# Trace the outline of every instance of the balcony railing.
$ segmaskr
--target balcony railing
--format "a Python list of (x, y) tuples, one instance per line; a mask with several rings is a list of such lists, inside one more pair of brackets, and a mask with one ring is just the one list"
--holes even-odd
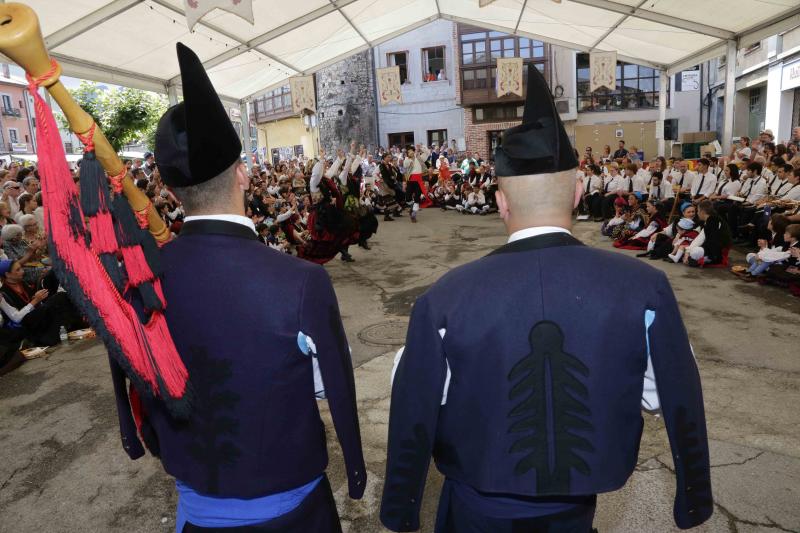
[(21, 117), (21, 111), (22, 110), (13, 108), (3, 107), (1, 113), (2, 111), (2, 115), (8, 116)]
[(12, 142), (5, 145), (8, 152), (19, 152), (23, 153), (28, 152), (28, 144), (26, 143)]

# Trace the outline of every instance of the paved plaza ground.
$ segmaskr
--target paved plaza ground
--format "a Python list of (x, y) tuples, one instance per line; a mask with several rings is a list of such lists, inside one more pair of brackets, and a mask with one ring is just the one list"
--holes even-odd
[[(723, 270), (699, 270), (658, 262), (653, 265), (666, 271), (675, 289), (699, 364), (705, 396), (716, 508), (710, 521), (694, 531), (753, 533), (800, 530), (800, 334), (797, 327), (800, 300), (781, 290), (741, 282)], [(174, 532), (175, 485), (151, 456), (132, 463), (121, 448), (105, 349), (95, 339), (61, 347), (45, 358), (32, 361), (0, 380), (0, 532), (28, 533), (63, 532)], [(382, 533), (377, 516), (383, 482), (390, 386), (389, 377), (395, 350), (401, 345), (413, 300), (447, 270), (485, 254), (505, 242), (503, 226), (496, 216), (476, 217), (428, 209), (414, 226), (406, 218), (382, 225), (370, 252), (354, 250), (355, 264), (331, 263), (328, 269), (334, 281), (353, 354), (365, 453), (370, 478), (363, 501), (348, 500), (339, 444), (331, 440), (329, 473), (346, 533)], [(623, 490), (600, 496), (595, 526), (602, 532), (677, 532), (672, 519), (674, 480), (666, 433), (661, 419), (645, 414), (645, 429), (637, 469)], [(432, 467), (426, 491), (422, 531), (431, 532), (441, 477)], [(597, 223), (579, 223), (574, 235), (595, 247), (612, 248), (600, 238)], [(331, 427), (326, 403), (320, 403), (324, 418)]]

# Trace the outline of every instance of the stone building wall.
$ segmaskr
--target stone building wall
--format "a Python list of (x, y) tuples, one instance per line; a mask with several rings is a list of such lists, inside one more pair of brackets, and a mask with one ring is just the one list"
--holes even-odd
[(337, 148), (346, 148), (352, 139), (373, 148), (377, 140), (376, 106), (374, 85), (375, 81), (370, 50), (356, 54), (316, 72), (317, 108), (317, 117), (321, 147), (325, 150), (328, 155), (334, 154)]

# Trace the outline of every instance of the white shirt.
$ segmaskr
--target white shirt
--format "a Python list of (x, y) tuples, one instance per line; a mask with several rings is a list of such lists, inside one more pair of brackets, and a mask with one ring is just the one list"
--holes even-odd
[(693, 181), (690, 194), (693, 197), (700, 195), (707, 197), (714, 193), (717, 181), (716, 176), (709, 170), (703, 175), (698, 175)]
[[(680, 171), (675, 171), (673, 174), (673, 184), (679, 185), (681, 189), (690, 188), (693, 184), (695, 180), (696, 176), (693, 172), (687, 170), (683, 175)], [(682, 179), (684, 181), (681, 183)]]
[(759, 200), (767, 194), (768, 185), (766, 180), (760, 177), (759, 177), (752, 183), (751, 188), (746, 200), (750, 203), (754, 203)]
[(639, 192), (643, 194), (647, 193), (647, 186), (648, 176), (637, 173), (631, 178), (633, 183), (633, 192)]
[(203, 215), (189, 216), (184, 218), (184, 223), (188, 223), (192, 221), (203, 220), (211, 220), (231, 222), (246, 226), (256, 233), (255, 225), (252, 220), (242, 215), (230, 214), (216, 214), (212, 215)]
[(800, 182), (792, 187), (787, 180), (787, 185), (784, 186), (780, 192), (781, 196), (780, 195), (781, 199), (797, 201), (800, 200)]
[(718, 182), (715, 191), (716, 194), (727, 197), (727, 196), (736, 195), (738, 194), (741, 188), (741, 182), (728, 180), (727, 178), (723, 178), (722, 180)]

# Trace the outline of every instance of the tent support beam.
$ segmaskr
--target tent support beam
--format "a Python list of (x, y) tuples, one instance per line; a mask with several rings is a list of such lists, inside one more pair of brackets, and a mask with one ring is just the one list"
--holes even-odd
[(735, 77), (736, 69), (737, 43), (733, 40), (729, 40), (727, 43), (725, 73), (724, 119), (722, 139), (723, 153), (726, 154), (730, 153), (732, 145), (733, 131), (735, 90), (736, 76)]
[(95, 27), (123, 13), (142, 2), (144, 0), (117, 0), (105, 5), (82, 18), (51, 34), (45, 38), (45, 43), (48, 50), (52, 50), (65, 43), (81, 35)]
[[(290, 32), (337, 10), (357, 1), (358, 0), (338, 0), (337, 5), (329, 4), (325, 5), (296, 19), (290, 21), (243, 44), (216, 56), (208, 60), (203, 63), (204, 68), (208, 70), (214, 67), (249, 51), (278, 37)], [(296, 72), (300, 72), (300, 68), (292, 68)], [(169, 81), (172, 81), (180, 78), (177, 76)], [(264, 53), (259, 50), (255, 50), (259, 53)]]
[(359, 36), (366, 44), (372, 47), (373, 45), (360, 30), (356, 27), (352, 21), (337, 4), (337, 0), (329, 0), (331, 4), (335, 7), (337, 12), (345, 19), (350, 26)]
[[(240, 46), (245, 44), (240, 38), (215, 25), (201, 19), (198, 24), (218, 33), (237, 43)], [(169, 10), (182, 17), (185, 17), (185, 11), (175, 6), (164, 0), (151, 0), (155, 3)], [(276, 58), (272, 55), (261, 52), (266, 57), (285, 68), (298, 72), (294, 66)], [(180, 76), (179, 75), (170, 79), (170, 83), (180, 82)]]
[(659, 23), (688, 31), (722, 39), (732, 39), (735, 35), (733, 32), (723, 29), (692, 21), (654, 12), (608, 0), (572, 0), (573, 2), (614, 12), (653, 22)]
[[(610, 28), (598, 39), (589, 48), (590, 52), (593, 51), (613, 32), (623, 23), (630, 18), (630, 15), (624, 15)], [(634, 7), (634, 10), (640, 8), (648, 0), (642, 0), (638, 5)]]
[[(512, 34), (545, 42), (554, 45), (563, 47), (581, 52), (590, 52), (589, 48), (578, 44), (551, 38), (524, 31), (518, 31)], [(639, 58), (632, 58), (628, 56), (618, 55), (618, 59), (622, 61), (649, 67), (659, 70), (666, 70), (666, 65), (643, 60)], [(476, 25), (475, 21), (452, 15), (446, 14), (442, 14), (441, 18), (447, 20), (454, 22), (471, 25)], [(489, 30), (500, 31), (504, 33), (509, 33), (510, 28), (506, 28), (486, 23), (480, 23), (480, 26)]]
[[(520, 13), (514, 28), (514, 34), (518, 31), (520, 24), (525, 12), (527, 5), (528, 0), (524, 0), (522, 6), (520, 10)], [(438, 7), (438, 0), (437, 1), (437, 9)]]
[(725, 55), (726, 52), (725, 43), (715, 43), (698, 52), (692, 54), (676, 61), (668, 66), (667, 71), (668, 75), (673, 75), (681, 71), (695, 66), (705, 61)]

